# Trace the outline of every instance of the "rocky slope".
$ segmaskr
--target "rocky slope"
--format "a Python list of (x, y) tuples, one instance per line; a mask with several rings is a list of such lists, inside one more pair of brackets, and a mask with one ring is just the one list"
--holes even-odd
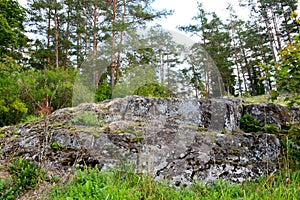
[(241, 182), (255, 178), (267, 173), (276, 171), (278, 158), (281, 152), (280, 142), (275, 135), (267, 134), (244, 133), (239, 130), (240, 119), (245, 111), (251, 113), (261, 122), (262, 126), (266, 123), (281, 126), (288, 121), (297, 120), (295, 115), (289, 113), (284, 107), (271, 104), (259, 105), (251, 105), (244, 108), (240, 99), (229, 99), (187, 100), (172, 98), (149, 98), (133, 96), (120, 99), (115, 99), (97, 104), (82, 104), (78, 107), (61, 109), (42, 119), (13, 127), (8, 127), (1, 130), (0, 149), (0, 158), (2, 166), (8, 163), (13, 157), (20, 156), (40, 164), (47, 169), (49, 176), (59, 175), (63, 176), (66, 172), (73, 171), (74, 167), (96, 166), (103, 170), (112, 167), (120, 167), (126, 170), (127, 165), (133, 166), (137, 172), (150, 173), (156, 180), (167, 179), (176, 185), (188, 185), (198, 181), (210, 183), (220, 178), (228, 179), (233, 182)]

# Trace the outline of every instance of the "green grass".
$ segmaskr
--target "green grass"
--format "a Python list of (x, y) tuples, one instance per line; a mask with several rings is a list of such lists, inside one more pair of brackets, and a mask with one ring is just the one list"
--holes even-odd
[(270, 97), (270, 95), (261, 95), (257, 96), (251, 96), (241, 97), (244, 98), (245, 102), (245, 104), (250, 105), (248, 104), (253, 104), (270, 103), (279, 104), (283, 106), (287, 106), (287, 102), (283, 100), (286, 98), (284, 96), (280, 96), (275, 100), (272, 101)]
[(86, 169), (82, 171), (77, 171), (78, 175), (73, 181), (66, 185), (56, 186), (52, 191), (49, 199), (55, 200), (62, 199), (75, 200), (96, 199), (104, 199), (108, 200), (117, 199), (139, 200), (143, 199), (152, 200), (170, 200), (210, 199), (214, 200), (219, 199), (229, 200), (234, 199), (250, 199), (248, 200), (264, 199), (268, 200), (270, 199), (279, 200), (283, 199), (292, 200), (300, 197), (300, 172), (296, 172), (288, 171), (284, 173), (283, 172), (279, 172), (274, 175), (270, 175), (255, 181), (250, 182), (246, 182), (242, 184), (231, 184), (228, 182), (221, 180), (210, 186), (205, 186), (200, 183), (186, 188), (183, 187), (179, 188), (171, 187), (166, 183), (159, 183), (144, 175), (140, 175), (117, 170), (104, 172), (100, 172), (96, 169)]

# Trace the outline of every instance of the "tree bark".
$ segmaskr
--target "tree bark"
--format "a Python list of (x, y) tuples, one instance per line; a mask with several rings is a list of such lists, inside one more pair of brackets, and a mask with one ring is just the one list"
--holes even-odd
[(236, 42), (234, 38), (235, 33), (235, 29), (233, 25), (233, 23), (231, 23), (232, 34), (232, 38), (234, 50), (234, 57), (237, 73), (238, 82), (239, 92), (239, 96), (243, 95), (242, 94), (242, 90), (240, 76), (240, 72), (238, 64), (238, 58), (237, 51)]
[(70, 12), (70, 7), (68, 4), (67, 17), (66, 32), (65, 41), (67, 44), (65, 46), (65, 56), (64, 63), (63, 65), (65, 69), (68, 67), (69, 55), (69, 43), (70, 37), (69, 39), (70, 35), (70, 16), (71, 10)]
[(93, 56), (96, 56), (97, 52), (97, 18), (98, 20), (97, 15), (98, 15), (97, 8), (98, 10), (97, 5), (97, 4), (95, 1), (93, 11)]
[[(111, 46), (112, 45), (111, 62), (111, 72), (110, 76), (112, 77), (110, 77), (111, 81), (110, 79), (111, 93), (113, 94), (114, 87), (114, 83), (115, 75), (114, 77), (115, 69), (115, 50), (116, 36), (116, 32), (114, 29), (112, 32)], [(116, 20), (117, 4), (117, 0), (113, 0), (113, 24), (115, 24)]]
[(55, 30), (55, 66), (58, 67), (59, 65), (59, 43), (58, 38), (59, 40), (58, 29), (58, 13), (57, 4), (57, 0), (54, 1), (55, 5), (53, 6), (55, 6), (54, 13), (54, 20), (55, 28), (54, 26)]
[(277, 22), (276, 20), (276, 16), (275, 16), (273, 8), (272, 7), (270, 8), (272, 15), (272, 19), (274, 27), (276, 37), (278, 48), (277, 46), (277, 51), (281, 49), (282, 47), (280, 37), (280, 35)]
[[(51, 65), (50, 64), (50, 43), (51, 37), (50, 33), (51, 27), (51, 10), (52, 9), (48, 8), (48, 20), (47, 35), (47, 49), (48, 51), (46, 59), (47, 63), (47, 66)], [(44, 69), (46, 69), (46, 65), (45, 64)]]

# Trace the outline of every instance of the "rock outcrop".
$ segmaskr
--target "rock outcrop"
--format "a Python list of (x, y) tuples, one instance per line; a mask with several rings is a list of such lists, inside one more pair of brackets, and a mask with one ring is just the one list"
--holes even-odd
[(121, 99), (115, 99), (98, 104), (82, 104), (77, 107), (58, 110), (46, 118), (29, 123), (3, 129), (0, 133), (4, 136), (0, 141), (0, 160), (7, 161), (14, 156), (20, 156), (42, 164), (45, 168), (62, 174), (75, 166), (96, 166), (103, 169), (130, 164), (139, 172), (148, 173), (158, 180), (167, 179), (176, 185), (182, 184), (188, 185), (198, 181), (210, 183), (220, 178), (228, 179), (233, 182), (241, 182), (255, 178), (267, 173), (277, 171), (277, 161), (281, 151), (280, 143), (276, 135), (266, 134), (252, 134), (239, 131), (239, 123), (243, 110), (242, 101), (235, 99), (187, 100), (172, 98), (149, 98), (132, 96)]
[(282, 130), (288, 123), (293, 122), (299, 122), (299, 108), (295, 107), (290, 110), (286, 107), (281, 105), (269, 103), (263, 103), (261, 104), (254, 104), (245, 106), (244, 111), (244, 113), (247, 113), (259, 121), (261, 127), (262, 127), (267, 124), (270, 125), (276, 126), (279, 130)]

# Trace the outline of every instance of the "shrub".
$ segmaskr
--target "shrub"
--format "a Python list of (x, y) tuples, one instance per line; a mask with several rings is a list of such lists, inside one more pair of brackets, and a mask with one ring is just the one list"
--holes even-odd
[(21, 66), (15, 63), (14, 59), (8, 58), (4, 58), (0, 63), (0, 120), (0, 127), (6, 125), (10, 125), (18, 123), (26, 114), (28, 110), (26, 105), (19, 95), (18, 91), (18, 87), (17, 80), (20, 75), (21, 71)]
[(112, 95), (110, 87), (108, 83), (103, 83), (103, 84), (99, 86), (96, 90), (95, 97), (95, 102), (101, 102), (112, 97), (110, 96)]
[(26, 71), (21, 74), (18, 82), (20, 97), (26, 104), (28, 108), (31, 115), (38, 113), (42, 109), (39, 107), (48, 97), (48, 103), (51, 103), (51, 107), (55, 110), (62, 108), (71, 106), (72, 104), (73, 83), (76, 75), (74, 69), (52, 68), (44, 70), (40, 70), (30, 69)]
[(42, 174), (41, 169), (30, 161), (20, 158), (15, 161), (11, 163), (9, 169), (11, 173), (11, 177), (6, 179), (0, 179), (0, 200), (6, 200), (13, 199), (24, 190), (32, 189), (33, 188), (37, 185)]
[[(278, 92), (285, 92), (289, 94), (285, 99), (286, 102), (288, 102), (288, 106), (291, 107), (296, 104), (300, 106), (300, 86), (299, 88), (300, 78), (299, 74), (300, 66), (300, 61), (299, 57), (300, 53), (300, 33), (294, 36), (292, 41), (286, 44), (286, 46), (281, 49), (278, 53), (279, 58), (274, 68), (274, 77), (276, 81), (277, 91), (272, 91), (271, 96), (275, 100), (278, 96)], [(294, 24), (299, 28), (300, 24), (300, 20), (296, 12), (291, 12), (291, 18)], [(269, 64), (272, 66), (274, 63)]]
[(279, 133), (278, 127), (274, 126), (275, 125), (265, 124), (263, 128), (266, 133), (275, 134)]
[(157, 97), (170, 97), (174, 96), (170, 90), (166, 87), (157, 83), (148, 83), (144, 85), (135, 90), (134, 93), (136, 95), (142, 96)]
[(98, 126), (102, 127), (104, 125), (102, 121), (99, 121), (99, 120), (96, 115), (95, 112), (91, 111), (87, 111), (83, 113), (78, 115), (73, 119), (71, 121), (72, 124), (80, 125), (93, 126)]
[(242, 117), (240, 122), (240, 126), (243, 131), (248, 132), (257, 132), (261, 130), (260, 124), (259, 121), (254, 118), (254, 117), (247, 113), (245, 113)]

